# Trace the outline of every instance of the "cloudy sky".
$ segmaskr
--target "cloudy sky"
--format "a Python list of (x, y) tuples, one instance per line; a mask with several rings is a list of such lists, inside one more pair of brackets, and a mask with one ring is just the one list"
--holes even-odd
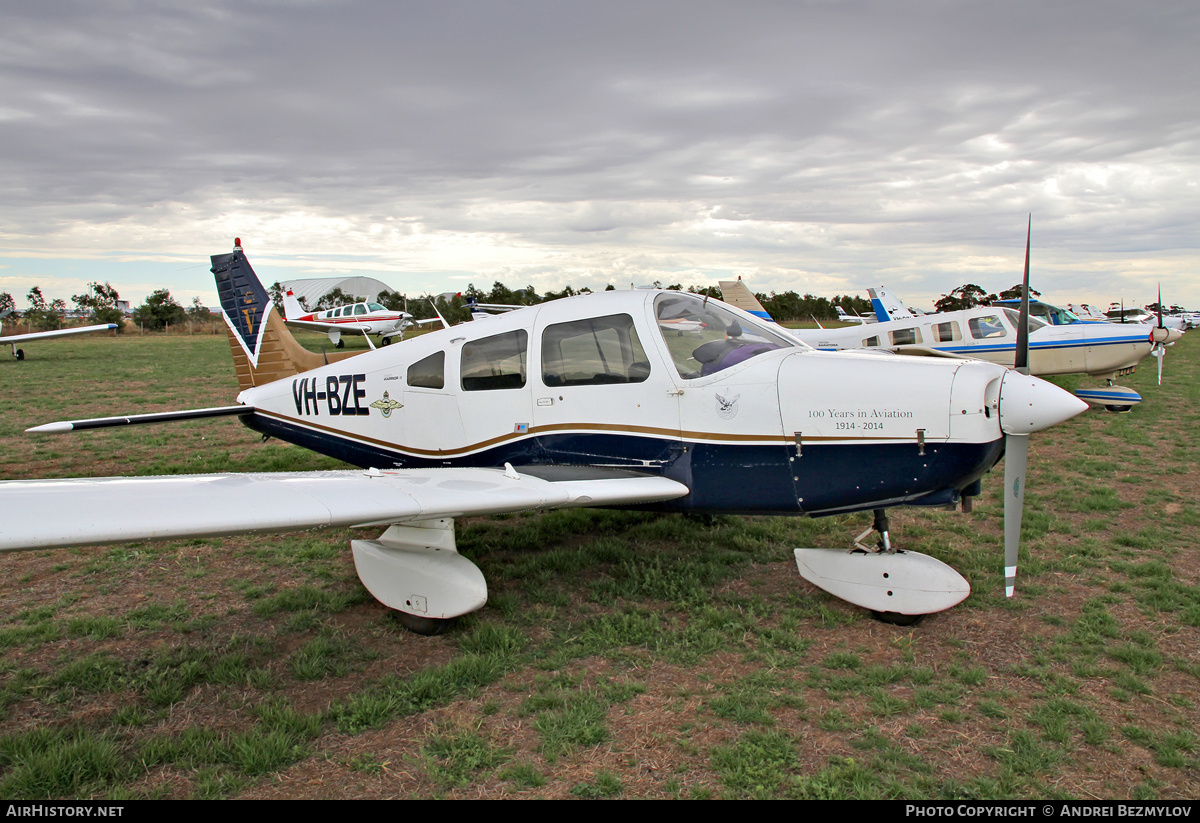
[(66, 299), (93, 280), (107, 280), (135, 302), (164, 285), (182, 302), (215, 302), (207, 255), (227, 251), (237, 235), (264, 281), (363, 272), (410, 293), (533, 284), (538, 290), (654, 282), (705, 285), (740, 274), (756, 290), (855, 294), (881, 282), (918, 307), (968, 281), (999, 291), (1021, 278), (1027, 215), (1033, 214), (1033, 285), (1056, 302), (1151, 302), (1159, 280), (1166, 300), (1200, 308), (1200, 6), (1195, 1), (1111, 2), (1104, 0), (845, 2), (568, 1), (214, 0), (4, 2), (0, 18), (0, 285), (23, 305), (29, 286)]

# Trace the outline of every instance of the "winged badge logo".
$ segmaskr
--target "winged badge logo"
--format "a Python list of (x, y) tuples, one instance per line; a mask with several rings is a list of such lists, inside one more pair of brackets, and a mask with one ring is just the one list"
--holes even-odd
[(370, 407), (378, 409), (384, 418), (389, 418), (393, 410), (403, 408), (403, 404), (390, 399), (388, 391), (384, 391), (382, 398), (370, 404)]

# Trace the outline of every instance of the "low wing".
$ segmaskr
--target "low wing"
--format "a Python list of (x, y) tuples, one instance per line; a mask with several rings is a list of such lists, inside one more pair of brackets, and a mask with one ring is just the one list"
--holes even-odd
[(77, 334), (111, 330), (116, 328), (116, 324), (101, 324), (84, 327), (71, 328), (0, 337), (0, 343), (7, 344), (13, 344), (28, 341), (60, 337)]
[(289, 319), (284, 321), (287, 326), (298, 329), (316, 331), (326, 331), (335, 330), (345, 332), (357, 332), (370, 331), (370, 325), (358, 322), (349, 322), (335, 323), (329, 322), (297, 320)]
[(0, 482), (0, 510), (5, 511), (0, 537), (0, 552), (157, 539), (216, 536), (242, 533), (391, 524), (430, 519), (568, 507), (634, 505), (672, 499), (688, 494), (688, 487), (669, 479), (627, 471), (561, 467), (528, 467), (522, 475), (507, 465), (505, 469), (463, 468), (274, 473), (14, 481)]

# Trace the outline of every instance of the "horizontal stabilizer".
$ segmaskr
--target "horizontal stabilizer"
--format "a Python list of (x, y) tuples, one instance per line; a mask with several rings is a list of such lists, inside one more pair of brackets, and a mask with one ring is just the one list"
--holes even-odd
[(254, 414), (254, 406), (242, 405), (231, 406), (125, 416), (64, 421), (45, 424), (27, 429), (28, 433), (64, 433), (74, 431), (140, 424), (168, 422), (226, 416)]

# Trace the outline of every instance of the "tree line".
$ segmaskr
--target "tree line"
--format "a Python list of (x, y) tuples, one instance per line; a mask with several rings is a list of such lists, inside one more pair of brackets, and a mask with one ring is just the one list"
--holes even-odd
[[(586, 286), (578, 290), (569, 285), (560, 290), (540, 293), (531, 285), (515, 290), (496, 280), (487, 292), (470, 283), (463, 292), (432, 297), (426, 295), (412, 296), (396, 291), (384, 291), (375, 296), (374, 301), (393, 311), (407, 311), (416, 319), (427, 319), (436, 316), (431, 300), (436, 302), (438, 311), (451, 323), (469, 320), (468, 301), (505, 305), (532, 305), (591, 292)], [(872, 312), (869, 301), (858, 296), (839, 295), (831, 299), (789, 291), (779, 293), (756, 293), (756, 297), (770, 315), (778, 321), (805, 320), (836, 320), (838, 306), (850, 314), (866, 315)], [(156, 330), (190, 321), (207, 321), (211, 314), (198, 298), (185, 310), (164, 287), (153, 292), (132, 313), (129, 319), (136, 325), (148, 330)], [(87, 291), (71, 298), (78, 312), (93, 324), (116, 324), (118, 332), (123, 331), (126, 317), (118, 307), (119, 293), (110, 283), (92, 282)], [(64, 323), (67, 304), (63, 299), (47, 300), (37, 286), (26, 294), (30, 309), (17, 313), (11, 293), (0, 292), (0, 313), (13, 312), (39, 331), (59, 328)], [(306, 311), (318, 311), (372, 299), (351, 294), (335, 287), (310, 306), (302, 297), (298, 300)], [(687, 286), (686, 291), (719, 299), (724, 298), (718, 286)], [(267, 290), (278, 311), (282, 314), (283, 286), (277, 281)], [(663, 284), (657, 280), (652, 287), (684, 291), (683, 284)], [(605, 290), (615, 290), (610, 283)]]
[[(166, 288), (153, 291), (132, 313), (129, 319), (136, 325), (149, 330), (158, 330), (188, 321), (207, 321), (212, 315), (197, 297), (190, 308), (186, 309), (171, 296)], [(124, 331), (126, 316), (118, 306), (120, 299), (118, 291), (109, 283), (91, 282), (84, 293), (71, 296), (77, 312), (86, 317), (89, 324), (114, 324), (118, 333)], [(31, 327), (39, 331), (59, 329), (64, 324), (67, 305), (63, 299), (46, 300), (39, 287), (34, 286), (25, 296), (30, 308), (18, 313), (11, 293), (0, 292), (0, 314), (10, 313), (25, 320)]]
[[(470, 284), (462, 292), (447, 296), (409, 296), (397, 291), (381, 292), (373, 300), (393, 311), (408, 311), (416, 319), (426, 319), (435, 316), (429, 300), (435, 300), (442, 315), (451, 323), (469, 319), (468, 300), (472, 298), (479, 303), (526, 306), (592, 292), (590, 288), (584, 287), (578, 290), (569, 285), (559, 291), (549, 291), (539, 294), (532, 284), (520, 289), (513, 289), (496, 280), (489, 292)], [(822, 320), (837, 320), (837, 307), (843, 308), (847, 313), (863, 315), (873, 313), (869, 300), (854, 295), (840, 295), (831, 299), (807, 294), (800, 296), (794, 290), (781, 293), (756, 293), (756, 297), (770, 315), (778, 321), (817, 319)], [(348, 294), (335, 287), (311, 306), (300, 297), (299, 301), (306, 311), (320, 311), (346, 304), (365, 301), (371, 298)], [(688, 292), (723, 300), (719, 286), (693, 286), (685, 288)], [(283, 287), (277, 280), (268, 290), (278, 310), (282, 312)], [(657, 280), (652, 287), (680, 291), (685, 290), (682, 284), (663, 284)], [(614, 290), (616, 286), (609, 284), (604, 291)]]

